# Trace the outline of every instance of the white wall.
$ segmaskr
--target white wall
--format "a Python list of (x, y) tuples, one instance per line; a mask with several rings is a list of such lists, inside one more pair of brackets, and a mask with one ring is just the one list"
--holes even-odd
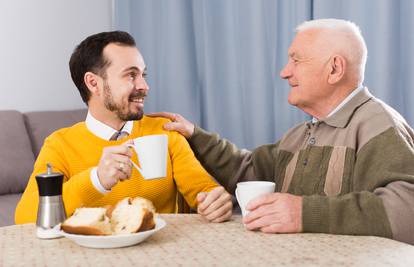
[(86, 107), (71, 79), (68, 64), (70, 56), (74, 48), (78, 43), (89, 35), (103, 31), (112, 30), (112, 0), (0, 0), (0, 110), (11, 109), (22, 111), (47, 110), (61, 110)]

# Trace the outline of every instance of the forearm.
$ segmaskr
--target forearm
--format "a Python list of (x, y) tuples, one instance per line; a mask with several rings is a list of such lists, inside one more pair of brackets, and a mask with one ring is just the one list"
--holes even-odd
[(372, 235), (392, 238), (392, 232), (382, 200), (372, 192), (364, 191), (360, 192), (350, 193), (342, 196), (332, 197), (318, 195), (304, 196), (303, 200), (302, 217), (303, 228), (304, 232), (312, 232), (338, 234), (367, 235)]
[(203, 166), (217, 181), (228, 189), (232, 190), (237, 182), (247, 178), (254, 179), (255, 176), (253, 166), (251, 163), (251, 152), (246, 150), (240, 150), (233, 144), (224, 139), (220, 139), (218, 135), (210, 133), (198, 127), (195, 127), (194, 133), (190, 139), (188, 140), (197, 158)]

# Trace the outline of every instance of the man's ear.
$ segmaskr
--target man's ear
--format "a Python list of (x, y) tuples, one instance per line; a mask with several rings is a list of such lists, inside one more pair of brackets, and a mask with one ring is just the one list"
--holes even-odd
[(92, 96), (94, 94), (98, 94), (99, 96), (99, 83), (100, 77), (97, 75), (91, 72), (86, 72), (84, 76), (84, 82), (88, 88), (91, 92)]
[(337, 83), (339, 81), (344, 77), (347, 65), (346, 61), (344, 57), (339, 55), (334, 55), (331, 59), (329, 63), (330, 65), (330, 72), (328, 78), (328, 83), (331, 84)]

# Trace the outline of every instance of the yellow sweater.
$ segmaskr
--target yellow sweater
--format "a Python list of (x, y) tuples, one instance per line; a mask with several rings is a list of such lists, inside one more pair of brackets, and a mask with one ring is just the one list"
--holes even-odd
[[(32, 222), (36, 222), (39, 197), (35, 176), (40, 173), (46, 172), (46, 163), (50, 162), (53, 166), (54, 171), (64, 173), (63, 198), (67, 216), (71, 215), (75, 209), (82, 206), (87, 207), (96, 207), (106, 205), (112, 205), (123, 198), (129, 196), (133, 197), (140, 196), (151, 200), (159, 213), (169, 213), (176, 212), (176, 205), (177, 187), (189, 205), (194, 208), (197, 204), (196, 197), (197, 193), (210, 191), (218, 185), (202, 167), (195, 157), (185, 138), (175, 132), (163, 131), (162, 126), (168, 120), (157, 118), (150, 118), (145, 116), (140, 120), (134, 122), (133, 132), (127, 139), (132, 139), (142, 136), (156, 134), (166, 134), (168, 138), (168, 149), (169, 155), (167, 165), (167, 178), (152, 180), (144, 180), (138, 171), (134, 168), (130, 179), (119, 183), (112, 188), (111, 192), (104, 194), (100, 193), (93, 185), (90, 178), (91, 169), (98, 165), (104, 147), (118, 145), (128, 140), (110, 141), (104, 140), (91, 133), (83, 122), (76, 124), (71, 127), (58, 130), (45, 139), (44, 145), (36, 161), (33, 172), (15, 212), (15, 220), (17, 224)], [(135, 152), (133, 160), (137, 162)]]

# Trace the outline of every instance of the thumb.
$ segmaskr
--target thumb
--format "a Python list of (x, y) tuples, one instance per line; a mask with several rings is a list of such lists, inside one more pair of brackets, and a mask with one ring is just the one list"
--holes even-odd
[(199, 203), (203, 202), (207, 195), (207, 193), (205, 192), (201, 192), (197, 194), (197, 199), (198, 203)]
[(126, 141), (122, 144), (125, 145), (133, 145), (134, 144), (134, 140), (132, 139), (130, 139)]

